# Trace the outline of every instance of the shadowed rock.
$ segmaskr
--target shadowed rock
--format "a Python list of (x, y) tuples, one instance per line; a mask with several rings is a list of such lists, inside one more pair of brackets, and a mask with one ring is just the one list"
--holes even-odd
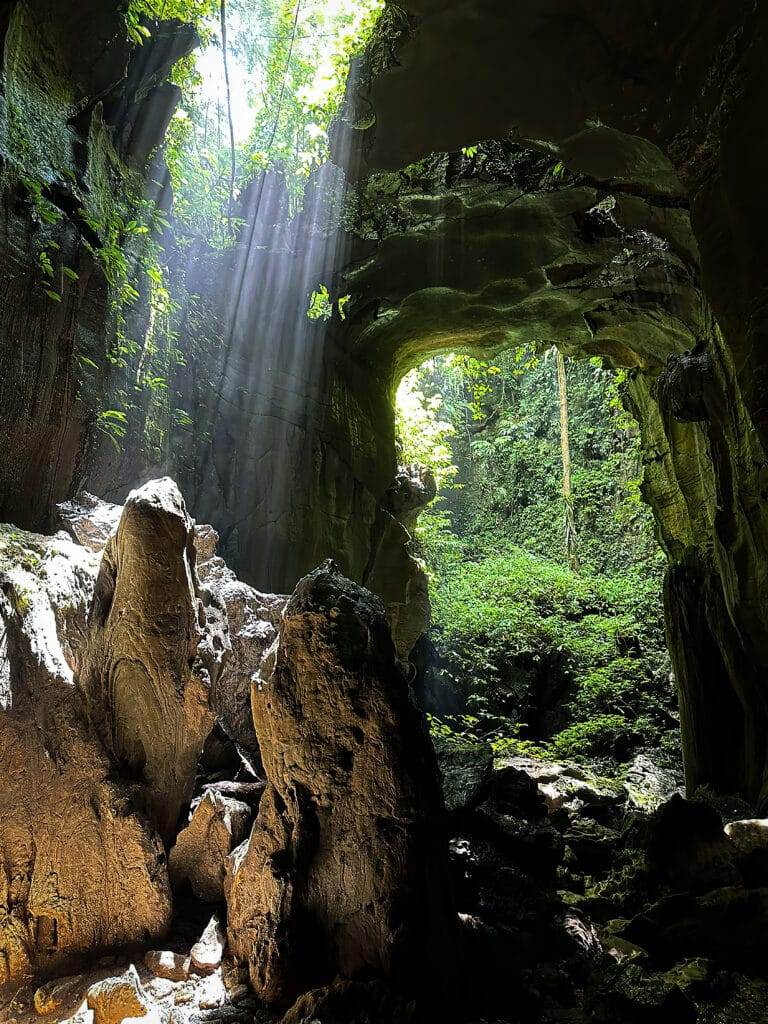
[(286, 1005), (311, 988), (331, 981), (336, 974), (351, 980), (361, 975), (387, 979), (405, 996), (439, 987), (450, 970), (454, 920), (446, 881), (447, 855), (441, 835), (442, 799), (434, 754), (421, 717), (410, 700), (406, 680), (397, 662), (381, 601), (344, 577), (329, 560), (299, 583), (287, 606), (282, 631), (273, 651), (274, 669), (253, 691), (253, 713), (268, 782), (250, 840), (233, 854), (228, 882), (229, 938), (234, 954), (249, 963), (251, 983), (267, 1004)]
[(220, 601), (199, 587), (195, 569), (194, 527), (176, 485), (167, 478), (149, 483), (128, 496), (116, 534), (105, 547), (89, 618), (89, 641), (79, 678), (87, 699), (90, 716), (107, 749), (131, 779), (142, 784), (140, 796), (153, 823), (166, 840), (172, 838), (182, 805), (191, 798), (197, 760), (215, 719), (209, 695), (228, 648), (225, 613)]
[(258, 746), (251, 713), (250, 690), (264, 654), (274, 641), (287, 597), (262, 593), (240, 580), (216, 552), (218, 534), (209, 526), (196, 526), (196, 546), (200, 580), (206, 588), (218, 596), (226, 607), (231, 650), (222, 671), (214, 681), (211, 700), (225, 734), (249, 752), (257, 753)]
[(681, 423), (688, 423), (706, 421), (710, 415), (709, 405), (716, 397), (716, 389), (712, 355), (703, 344), (692, 351), (671, 355), (667, 358), (666, 365), (657, 382), (657, 394), (660, 407), (668, 411)]

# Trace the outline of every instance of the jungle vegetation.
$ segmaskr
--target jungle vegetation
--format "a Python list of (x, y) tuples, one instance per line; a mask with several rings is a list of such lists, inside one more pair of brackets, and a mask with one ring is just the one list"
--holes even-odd
[(430, 576), (433, 617), (427, 656), (434, 731), (450, 739), (490, 740), (498, 754), (520, 752), (557, 757), (630, 759), (639, 747), (676, 746), (676, 703), (662, 626), (661, 585), (664, 559), (655, 541), (651, 513), (640, 497), (641, 457), (637, 427), (620, 402), (623, 373), (604, 369), (598, 359), (574, 361), (541, 346), (517, 348), (490, 362), (462, 354), (436, 358), (405, 375), (397, 401), (401, 461), (426, 465), (436, 475), (440, 496), (420, 517), (416, 543)]

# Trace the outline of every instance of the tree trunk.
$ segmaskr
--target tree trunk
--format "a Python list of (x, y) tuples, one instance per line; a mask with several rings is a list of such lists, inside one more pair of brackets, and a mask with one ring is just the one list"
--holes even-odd
[(565, 361), (561, 352), (556, 349), (556, 357), (560, 422), (560, 433), (563, 475), (563, 491), (565, 518), (565, 532), (566, 552), (569, 566), (572, 571), (577, 571), (579, 567), (577, 544), (577, 535), (572, 494), (572, 482), (567, 395), (567, 387)]
[(220, 13), (223, 66), (226, 90), (227, 111), (230, 141), (230, 174), (228, 212), (229, 229), (232, 233), (232, 220), (234, 201), (234, 194), (236, 175), (236, 150), (231, 98), (231, 92), (228, 63), (226, 5), (226, 0), (220, 0)]

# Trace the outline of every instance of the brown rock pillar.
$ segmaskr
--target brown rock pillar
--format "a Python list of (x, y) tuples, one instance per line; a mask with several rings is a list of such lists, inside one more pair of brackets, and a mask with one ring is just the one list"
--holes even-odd
[(136, 796), (167, 843), (174, 836), (181, 807), (191, 797), (198, 758), (214, 721), (209, 692), (229, 647), (223, 606), (199, 586), (195, 570), (194, 525), (174, 482), (167, 478), (151, 482), (128, 496), (116, 534), (105, 547), (89, 618), (89, 642), (78, 679), (87, 699), (90, 716), (106, 748), (129, 778), (139, 783)]
[(406, 1002), (430, 992), (432, 1010), (447, 990), (455, 921), (447, 878), (447, 846), (441, 825), (443, 802), (434, 753), (421, 716), (410, 699), (407, 683), (394, 650), (382, 603), (371, 593), (342, 576), (333, 562), (327, 561), (299, 583), (286, 608), (282, 630), (274, 648), (272, 675), (253, 687), (253, 714), (268, 782), (250, 840), (234, 853), (228, 881), (229, 941), (236, 955), (249, 963), (252, 985), (268, 1005), (288, 1005), (306, 991), (334, 979), (381, 978)]

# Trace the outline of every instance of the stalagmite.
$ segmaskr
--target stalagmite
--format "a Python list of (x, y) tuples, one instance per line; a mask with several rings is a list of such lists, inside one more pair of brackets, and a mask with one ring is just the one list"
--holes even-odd
[(267, 1004), (287, 1005), (309, 989), (332, 980), (374, 976), (388, 981), (406, 999), (441, 987), (441, 976), (450, 973), (453, 920), (446, 876), (446, 854), (441, 825), (443, 809), (435, 758), (422, 718), (410, 700), (406, 680), (395, 655), (382, 604), (374, 595), (343, 577), (333, 562), (327, 561), (299, 583), (286, 608), (282, 630), (273, 650), (273, 670), (253, 690), (253, 712), (268, 782), (250, 840), (233, 854), (228, 882), (229, 940), (236, 955), (249, 962), (251, 983)]
[(165, 840), (173, 839), (182, 805), (191, 798), (197, 762), (204, 743), (215, 722), (209, 693), (229, 647), (223, 603), (199, 586), (195, 570), (194, 527), (176, 485), (168, 479), (151, 482), (128, 496), (117, 532), (105, 547), (89, 619), (89, 639), (79, 679), (88, 703), (89, 714), (107, 750), (127, 775), (138, 783), (137, 798)]

